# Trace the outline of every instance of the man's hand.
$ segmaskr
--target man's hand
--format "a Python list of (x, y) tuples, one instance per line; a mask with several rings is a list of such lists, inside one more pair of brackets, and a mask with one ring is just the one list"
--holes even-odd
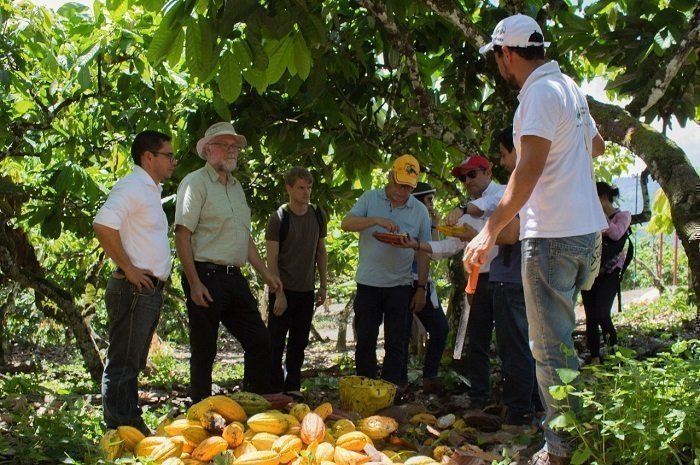
[(281, 292), (283, 288), (283, 285), (280, 278), (268, 270), (262, 275), (271, 292), (276, 293)]
[(133, 284), (137, 289), (140, 293), (144, 289), (153, 289), (154, 286), (150, 276), (153, 276), (150, 270), (146, 270), (132, 266), (129, 267), (123, 270), (125, 276), (127, 280)]
[(315, 306), (318, 307), (324, 304), (327, 298), (327, 289), (324, 287), (319, 287), (319, 288), (316, 294)]
[(399, 225), (393, 221), (387, 218), (380, 217), (376, 217), (376, 224), (381, 227), (389, 231), (389, 232), (398, 233), (400, 230)]
[(456, 234), (453, 236), (458, 238), (464, 242), (469, 242), (474, 239), (478, 232), (477, 230), (468, 224), (463, 223), (459, 226), (464, 226), (464, 232)]
[(454, 226), (457, 222), (464, 214), (463, 208), (457, 207), (450, 211), (445, 219), (444, 223), (449, 226)]
[(214, 301), (210, 294), (208, 290), (200, 280), (195, 283), (190, 285), (190, 297), (195, 304), (202, 307), (209, 307), (209, 303)]
[(490, 233), (487, 227), (488, 223), (468, 244), (466, 248), (463, 260), (466, 266), (472, 266), (474, 265), (479, 266), (483, 265), (486, 261), (488, 253), (495, 244), (496, 236)]
[(417, 287), (411, 300), (410, 308), (413, 313), (419, 313), (424, 309), (426, 301), (426, 289), (422, 287)]
[(284, 314), (286, 310), (288, 305), (287, 301), (286, 296), (283, 289), (275, 294), (275, 302), (273, 308), (273, 314), (278, 317)]

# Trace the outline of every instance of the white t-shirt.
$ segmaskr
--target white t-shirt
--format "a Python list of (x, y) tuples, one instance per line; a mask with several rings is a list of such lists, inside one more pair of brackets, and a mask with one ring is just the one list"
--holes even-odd
[(161, 203), (161, 187), (137, 164), (131, 173), (117, 182), (113, 187), (105, 203), (99, 210), (93, 222), (119, 231), (122, 245), (133, 266), (151, 271), (158, 279), (165, 280), (170, 276), (172, 259), (168, 231), (168, 222)]
[(527, 135), (539, 136), (552, 142), (544, 169), (529, 199), (520, 211), (520, 238), (556, 238), (576, 236), (599, 231), (607, 227), (607, 222), (597, 195), (592, 164), (592, 139), (597, 133), (595, 122), (591, 117), (585, 96), (572, 79), (562, 73), (557, 62), (551, 61), (541, 66), (531, 73), (524, 84), (518, 97), (520, 103), (514, 117), (514, 142), (519, 163), (521, 154), (521, 137)]

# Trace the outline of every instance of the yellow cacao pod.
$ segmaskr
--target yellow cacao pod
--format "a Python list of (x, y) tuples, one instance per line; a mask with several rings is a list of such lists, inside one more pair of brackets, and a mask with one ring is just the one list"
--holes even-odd
[(106, 460), (114, 460), (120, 457), (124, 453), (125, 449), (124, 443), (117, 430), (112, 429), (107, 431), (100, 441), (100, 448)]
[(242, 424), (237, 422), (233, 422), (225, 427), (222, 433), (222, 437), (226, 440), (229, 445), (229, 448), (233, 449), (243, 443), (245, 437), (244, 428)]
[(301, 425), (300, 437), (305, 444), (309, 444), (315, 441), (320, 442), (324, 440), (326, 430), (324, 421), (319, 415), (313, 412), (309, 412), (303, 419)]
[(358, 430), (364, 433), (372, 439), (375, 440), (380, 440), (385, 438), (390, 434), (398, 429), (398, 424), (396, 420), (389, 417), (375, 415), (359, 420), (357, 426)]
[(117, 429), (119, 436), (123, 442), (125, 447), (128, 451), (133, 452), (136, 446), (145, 436), (141, 431), (134, 427), (130, 426), (119, 426)]
[(337, 464), (333, 461), (323, 460), (325, 461), (320, 462), (320, 464), (318, 465), (335, 465)]
[(448, 446), (444, 445), (440, 445), (434, 448), (432, 455), (433, 455), (433, 459), (437, 462), (441, 462), (444, 456), (452, 454), (452, 449)]
[(290, 414), (296, 418), (300, 422), (302, 421), (305, 415), (311, 411), (310, 407), (304, 403), (297, 403), (292, 406), (290, 410)]
[(208, 463), (209, 462), (205, 462), (189, 457), (187, 458), (183, 458), (182, 460), (184, 464), (185, 465), (207, 465)]
[(228, 444), (226, 440), (218, 436), (212, 436), (202, 441), (191, 453), (192, 458), (206, 462), (211, 461), (214, 457), (228, 448)]
[(234, 400), (229, 397), (222, 395), (218, 395), (209, 397), (212, 407), (212, 409), (224, 417), (227, 423), (234, 421), (244, 422), (248, 417), (243, 407)]
[(327, 402), (321, 404), (314, 409), (314, 413), (318, 414), (324, 421), (332, 412), (333, 410), (331, 403)]
[(200, 416), (200, 424), (203, 428), (211, 433), (216, 435), (220, 435), (227, 423), (225, 418), (214, 410), (211, 410), (204, 413)]
[(282, 435), (272, 445), (271, 450), (278, 453), (280, 457), (280, 463), (286, 464), (295, 459), (301, 451), (303, 446), (301, 439), (299, 437), (292, 435)]
[(171, 457), (162, 462), (161, 465), (184, 465), (184, 462), (178, 457)]
[(338, 420), (333, 424), (332, 429), (332, 433), (336, 438), (342, 435), (356, 430), (354, 423), (351, 420), (343, 418), (343, 419)]
[(195, 426), (200, 426), (201, 428), (199, 421), (195, 421), (184, 418), (174, 420), (169, 424), (164, 426), (164, 430), (167, 436), (175, 436), (182, 435), (185, 430), (190, 427)]
[(330, 433), (327, 429), (324, 435), (323, 441), (328, 442), (334, 445), (336, 440), (334, 436)]
[(319, 465), (323, 461), (332, 461), (334, 457), (334, 452), (335, 448), (331, 443), (323, 442), (318, 445), (314, 453), (314, 459), (315, 463)]
[(170, 439), (165, 437), (152, 436), (150, 437), (146, 437), (138, 443), (134, 451), (134, 455), (142, 457), (149, 457), (152, 451), (157, 447), (162, 445), (166, 443), (172, 442)]
[(254, 445), (258, 451), (267, 450), (271, 450), (272, 446), (277, 439), (279, 439), (279, 436), (271, 433), (264, 432), (260, 432), (255, 434), (250, 441)]
[(199, 445), (203, 441), (212, 435), (201, 426), (195, 425), (187, 428), (181, 433), (187, 443), (195, 447)]
[(335, 442), (336, 447), (342, 447), (349, 450), (358, 452), (363, 451), (365, 446), (372, 443), (371, 439), (364, 433), (360, 431), (352, 431), (354, 432), (347, 433), (337, 438), (336, 443)]
[(257, 451), (244, 454), (238, 457), (235, 462), (236, 465), (278, 465), (280, 459), (279, 454), (273, 451)]
[(165, 437), (166, 441), (152, 449), (148, 456), (148, 457), (152, 459), (157, 463), (161, 463), (166, 460), (172, 457), (178, 457), (182, 454), (183, 447), (182, 443), (176, 442), (171, 440)]
[(266, 411), (252, 416), (247, 420), (247, 424), (250, 429), (257, 433), (261, 432), (265, 432), (278, 435), (282, 434), (287, 431), (290, 425), (283, 413), (272, 411)]
[(165, 417), (165, 418), (161, 420), (156, 429), (153, 435), (156, 436), (165, 436), (169, 435), (165, 432), (165, 426), (169, 425), (175, 421), (176, 420), (170, 417)]
[(334, 452), (334, 460), (337, 465), (359, 465), (369, 461), (370, 457), (364, 454), (357, 452), (348, 450), (344, 448), (336, 446)]
[(229, 397), (236, 401), (245, 411), (248, 416), (250, 416), (268, 410), (272, 404), (259, 394), (248, 392), (234, 392), (229, 395)]
[(177, 436), (173, 436), (169, 438), (174, 442), (178, 442), (182, 444), (182, 450), (183, 454), (188, 454), (192, 452), (196, 446), (188, 442), (183, 435), (179, 435)]
[(249, 453), (256, 452), (257, 450), (253, 444), (250, 441), (246, 440), (243, 443), (234, 449), (234, 456), (237, 458), (241, 456), (242, 455)]
[(431, 426), (436, 424), (437, 419), (434, 415), (427, 413), (418, 413), (411, 418), (409, 422), (414, 425), (417, 425), (422, 423), (427, 425), (431, 425)]
[(294, 426), (300, 426), (300, 422), (296, 417), (291, 414), (283, 414), (284, 418), (289, 422), (290, 428)]
[(430, 465), (435, 464), (435, 460), (431, 457), (426, 456), (422, 455), (417, 455), (407, 459), (404, 463), (404, 465)]
[(199, 421), (201, 416), (206, 412), (207, 412), (213, 409), (208, 397), (199, 402), (192, 405), (187, 411), (187, 419), (195, 421)]

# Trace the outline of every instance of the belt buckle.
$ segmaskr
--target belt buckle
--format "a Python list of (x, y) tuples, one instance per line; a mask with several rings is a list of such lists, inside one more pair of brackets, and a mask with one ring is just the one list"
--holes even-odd
[(232, 274), (237, 271), (238, 267), (237, 267), (233, 265), (226, 265), (226, 274)]

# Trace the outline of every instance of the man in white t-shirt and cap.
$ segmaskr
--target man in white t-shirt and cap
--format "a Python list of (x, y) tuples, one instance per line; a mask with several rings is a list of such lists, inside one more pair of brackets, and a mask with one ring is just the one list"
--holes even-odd
[(241, 344), (244, 351), (244, 389), (261, 394), (269, 392), (271, 388), (272, 355), (269, 334), (259, 312), (257, 302), (250, 290), (247, 279), (240, 270), (249, 262), (262, 276), (272, 292), (282, 289), (281, 280), (266, 267), (251, 236), (251, 214), (241, 184), (232, 174), (236, 167), (240, 152), (247, 144), (246, 138), (236, 132), (229, 122), (219, 122), (209, 127), (196, 146), (198, 156), (207, 162), (203, 167), (186, 175), (178, 187), (175, 220), (175, 242), (183, 273), (182, 281), (188, 310), (191, 353), (190, 364), (190, 397), (195, 403), (211, 395), (213, 365), (217, 351), (218, 328), (221, 322)]
[[(479, 50), (483, 54), (493, 51), (500, 74), (511, 86), (519, 90), (519, 105), (514, 117), (514, 140), (518, 160), (500, 203), (481, 231), (469, 244), (464, 259), (473, 264), (483, 263), (489, 250), (494, 246), (498, 234), (519, 211), (520, 217), (522, 246), (523, 278), (531, 346), (537, 369), (537, 377), (547, 410), (545, 422), (545, 447), (532, 458), (531, 464), (568, 464), (574, 449), (569, 436), (550, 427), (549, 422), (564, 411), (567, 405), (576, 405), (576, 398), (557, 400), (550, 395), (549, 387), (564, 384), (556, 370), (563, 368), (579, 369), (573, 345), (572, 332), (575, 326), (574, 306), (578, 292), (588, 279), (597, 254), (596, 244), (601, 230), (607, 226), (606, 219), (597, 197), (591, 157), (604, 153), (604, 143), (590, 114), (585, 96), (572, 79), (564, 75), (555, 61), (546, 62), (544, 56), (546, 45), (541, 28), (532, 18), (517, 13), (499, 22), (492, 35), (492, 41)], [(562, 344), (569, 350), (562, 351)]]

